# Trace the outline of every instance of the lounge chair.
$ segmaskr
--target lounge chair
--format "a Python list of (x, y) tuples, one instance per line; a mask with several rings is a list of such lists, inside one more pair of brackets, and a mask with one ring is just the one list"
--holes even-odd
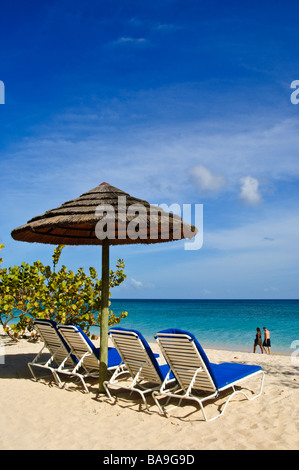
[[(42, 348), (32, 362), (28, 362), (28, 366), (34, 379), (38, 380), (34, 372), (34, 367), (37, 367), (48, 370), (53, 374), (55, 380), (61, 385), (60, 377), (55, 375), (54, 371), (59, 367), (70, 367), (74, 368), (78, 360), (74, 356), (70, 354), (70, 349), (57, 329), (57, 324), (55, 321), (43, 319), (38, 319), (34, 321), (34, 326), (44, 343)], [(42, 361), (41, 356), (46, 348), (50, 353), (50, 358), (46, 361)]]
[[(77, 362), (74, 367), (68, 368), (62, 366), (55, 369), (54, 374), (58, 377), (62, 374), (70, 376), (74, 376), (80, 379), (86, 392), (89, 392), (88, 388), (84, 380), (89, 377), (95, 377), (99, 375), (99, 356), (100, 349), (95, 347), (91, 340), (88, 337), (81, 329), (80, 327), (72, 325), (59, 325), (58, 330), (64, 339), (68, 346), (71, 354), (77, 358)], [(122, 360), (115, 348), (108, 348), (108, 370), (116, 369), (119, 365), (123, 369)]]
[[(110, 392), (110, 388), (119, 388), (137, 392), (142, 398), (143, 402), (148, 410), (148, 405), (145, 395), (161, 388), (163, 384), (166, 387), (175, 381), (168, 365), (159, 365), (156, 358), (160, 354), (154, 354), (146, 340), (139, 331), (116, 327), (108, 331), (115, 347), (118, 351), (126, 368), (124, 371), (119, 367), (116, 369), (110, 380), (104, 382), (105, 389), (110, 399), (113, 400)], [(122, 374), (127, 374), (128, 377), (125, 379)], [(119, 380), (122, 376), (123, 380)]]
[[(166, 414), (165, 408), (160, 406), (159, 399), (166, 396), (169, 398), (174, 397), (180, 400), (178, 407), (181, 403), (182, 399), (194, 400), (200, 405), (205, 421), (211, 421), (217, 418), (223, 414), (231, 398), (238, 393), (242, 393), (247, 399), (252, 400), (261, 395), (263, 386), (264, 377), (264, 373), (259, 366), (234, 363), (228, 363), (214, 364), (210, 362), (201, 346), (193, 335), (185, 331), (176, 329), (170, 329), (158, 332), (155, 336), (161, 350), (179, 384), (180, 388), (173, 393), (163, 389), (153, 392), (153, 397), (161, 412)], [(205, 401), (218, 397), (219, 393), (231, 388), (232, 392), (225, 403), (223, 410), (219, 414), (212, 418), (208, 419), (203, 405)], [(255, 376), (261, 376), (261, 383), (259, 391), (255, 396), (250, 397), (242, 390), (236, 390), (235, 387), (240, 385), (246, 380), (257, 377)]]

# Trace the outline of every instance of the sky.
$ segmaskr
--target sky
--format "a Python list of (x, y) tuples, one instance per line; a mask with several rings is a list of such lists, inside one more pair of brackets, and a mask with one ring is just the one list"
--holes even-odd
[[(105, 182), (153, 204), (203, 205), (203, 246), (197, 250), (186, 250), (182, 241), (150, 246), (137, 245), (111, 248), (111, 270), (119, 257), (124, 259), (127, 280), (112, 292), (113, 298), (274, 299), (298, 299), (299, 223), (299, 107), (294, 81), (299, 80), (299, 2), (265, 1), (137, 0), (82, 1), (56, 0), (46, 2), (13, 0), (0, 5), (0, 80), (4, 85), (5, 101), (0, 106), (0, 243), (5, 243), (3, 267), (39, 259), (45, 264), (51, 264), (54, 246), (14, 241), (9, 233), (32, 218)], [(65, 247), (61, 260), (70, 269), (93, 266), (100, 272), (101, 247)]]

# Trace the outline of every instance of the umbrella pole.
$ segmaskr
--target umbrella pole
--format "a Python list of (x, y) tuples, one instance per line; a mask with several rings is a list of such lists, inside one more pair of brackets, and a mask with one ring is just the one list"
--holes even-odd
[(108, 328), (109, 306), (109, 243), (107, 239), (104, 239), (102, 246), (102, 280), (101, 319), (100, 326), (101, 324), (100, 337), (100, 353), (99, 376), (99, 393), (105, 393), (105, 390), (103, 384), (107, 377), (108, 359)]

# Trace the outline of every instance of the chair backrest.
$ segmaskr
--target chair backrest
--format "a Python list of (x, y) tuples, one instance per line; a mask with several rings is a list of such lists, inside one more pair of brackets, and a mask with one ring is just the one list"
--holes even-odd
[(113, 342), (125, 365), (133, 378), (134, 378), (139, 371), (138, 379), (139, 378), (149, 382), (159, 383), (159, 384), (163, 382), (163, 377), (156, 359), (148, 343), (139, 331), (117, 327), (115, 327), (109, 330), (109, 334)]
[(85, 354), (82, 364), (85, 369), (98, 369), (99, 365), (99, 354), (97, 349), (92, 342), (80, 327), (73, 325), (58, 325), (58, 330), (68, 345), (73, 355), (80, 361)]
[[(58, 330), (56, 322), (52, 320), (42, 319), (37, 319), (34, 321), (34, 325), (38, 332), (45, 345), (49, 350), (51, 355), (54, 356), (55, 362), (60, 365), (70, 352), (70, 349)], [(76, 363), (76, 359), (71, 355), (66, 362), (67, 366), (68, 365)]]
[(202, 348), (192, 333), (177, 329), (169, 329), (158, 332), (155, 337), (165, 358), (169, 365), (173, 373), (183, 390), (187, 390), (193, 380), (192, 388), (208, 392), (217, 390), (217, 384), (208, 359)]

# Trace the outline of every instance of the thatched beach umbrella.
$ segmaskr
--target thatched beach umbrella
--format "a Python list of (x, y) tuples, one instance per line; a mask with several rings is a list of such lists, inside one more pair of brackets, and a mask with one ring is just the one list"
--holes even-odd
[(100, 375), (99, 392), (103, 392), (103, 382), (106, 378), (108, 357), (109, 271), (109, 245), (135, 244), (140, 243), (148, 244), (165, 242), (187, 238), (192, 239), (197, 232), (196, 228), (183, 222), (180, 217), (164, 211), (158, 207), (150, 205), (147, 201), (135, 198), (107, 183), (103, 183), (93, 189), (72, 200), (66, 202), (59, 207), (46, 212), (29, 220), (26, 224), (15, 229), (11, 233), (12, 237), (16, 240), (57, 245), (102, 245), (102, 297), (100, 347)]

